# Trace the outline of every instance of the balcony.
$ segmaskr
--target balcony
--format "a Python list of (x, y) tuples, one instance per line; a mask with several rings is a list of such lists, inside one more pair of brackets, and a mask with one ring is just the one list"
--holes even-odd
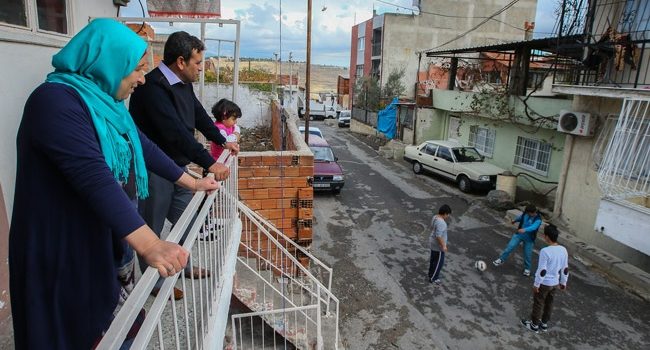
[(570, 45), (558, 45), (557, 51), (571, 52), (571, 73), (555, 77), (553, 92), (564, 93), (613, 97), (617, 98), (635, 95), (648, 95), (647, 91), (650, 87), (650, 22), (647, 17), (650, 12), (650, 3), (643, 0), (592, 2), (584, 2), (580, 7), (568, 0), (563, 0), (561, 14), (556, 25), (558, 36), (563, 37), (579, 35), (581, 39)]
[[(166, 279), (156, 298), (149, 295), (159, 276), (157, 270), (150, 268), (146, 270), (125, 302), (97, 348), (102, 349), (116, 349), (128, 339), (132, 349), (163, 348), (299, 348), (337, 349), (340, 343), (338, 328), (339, 301), (331, 292), (333, 270), (314, 257), (300, 242), (300, 238), (311, 240), (311, 225), (300, 219), (300, 213), (311, 214), (314, 200), (272, 200), (288, 204), (298, 215), (295, 220), (278, 219), (268, 211), (251, 209), (257, 206), (256, 198), (241, 194), (250, 191), (263, 192), (266, 182), (284, 194), (285, 189), (253, 176), (271, 163), (277, 166), (285, 165), (286, 172), (299, 174), (298, 169), (307, 165), (300, 162), (312, 161), (314, 157), (292, 144), (301, 139), (295, 125), (297, 117), (280, 118), (278, 105), (273, 104), (273, 123), (283, 123), (288, 132), (286, 144), (295, 151), (284, 151), (284, 158), (273, 152), (242, 153), (237, 157), (224, 155), (218, 160), (231, 168), (231, 175), (218, 190), (210, 194), (203, 192), (196, 193), (178, 222), (171, 229), (166, 239), (177, 243), (184, 232), (189, 232), (183, 246), (190, 252), (189, 265), (211, 270), (211, 277), (199, 280), (181, 278), (180, 274)], [(143, 308), (146, 316), (135, 336), (128, 334)], [(243, 305), (243, 311), (233, 312), (230, 307), (232, 295)], [(175, 287), (183, 290), (185, 297), (178, 302), (170, 298)], [(291, 178), (285, 177), (286, 182), (297, 187)]]

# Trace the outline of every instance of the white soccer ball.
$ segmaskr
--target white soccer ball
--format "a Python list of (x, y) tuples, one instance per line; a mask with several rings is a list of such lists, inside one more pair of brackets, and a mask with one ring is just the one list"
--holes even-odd
[(481, 272), (486, 270), (487, 266), (485, 262), (481, 260), (479, 260), (475, 262), (474, 266), (477, 270), (481, 271)]

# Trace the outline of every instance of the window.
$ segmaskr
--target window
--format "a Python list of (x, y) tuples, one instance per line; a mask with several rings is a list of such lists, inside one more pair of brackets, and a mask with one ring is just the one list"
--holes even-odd
[(543, 175), (547, 175), (549, 168), (552, 144), (542, 142), (538, 140), (531, 139), (519, 136), (517, 141), (516, 152), (514, 163), (518, 166)]
[(21, 26), (27, 26), (26, 7), (24, 0), (3, 0), (0, 6), (0, 22)]
[(357, 50), (359, 51), (363, 51), (365, 48), (365, 37), (359, 37), (357, 41)]
[(38, 23), (39, 29), (65, 34), (68, 33), (67, 23), (66, 6), (65, 0), (36, 0), (37, 7)]
[(542, 89), (543, 85), (543, 82), (546, 77), (546, 73), (534, 72), (530, 72), (529, 75), (527, 83), (527, 88), (532, 89)]
[[(68, 19), (68, 8), (66, 0), (3, 0), (0, 6), (0, 23), (4, 23), (24, 27), (63, 34), (68, 34), (69, 30)], [(34, 6), (27, 6), (30, 4)]]
[(437, 155), (438, 157), (448, 161), (453, 162), (453, 158), (452, 158), (450, 150), (446, 147), (439, 147), (438, 149), (438, 153)]
[(363, 77), (364, 73), (364, 65), (357, 65), (356, 67), (356, 71), (355, 76), (358, 77)]
[(473, 146), (478, 150), (481, 155), (491, 158), (493, 156), (495, 140), (495, 130), (481, 127), (477, 125), (470, 126), (469, 142), (469, 146)]
[(433, 156), (435, 156), (438, 146), (436, 145), (431, 144), (427, 144), (423, 147), (422, 151), (427, 154)]

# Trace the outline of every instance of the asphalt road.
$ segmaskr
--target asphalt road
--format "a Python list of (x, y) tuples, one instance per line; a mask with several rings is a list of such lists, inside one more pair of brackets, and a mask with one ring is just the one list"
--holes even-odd
[[(453, 184), (428, 175), (415, 175), (407, 162), (384, 159), (347, 129), (326, 126), (321, 122), (312, 122), (312, 126), (320, 127), (337, 156), (346, 176), (346, 183), (339, 196), (325, 193), (315, 195), (314, 254), (334, 268), (334, 293), (341, 301), (340, 329), (345, 349), (650, 349), (650, 304), (612, 284), (600, 273), (572, 258), (567, 292), (557, 292), (554, 310), (547, 333), (534, 334), (520, 326), (519, 319), (529, 316), (532, 304), (532, 277), (522, 277), (522, 248), (518, 249), (504, 266), (497, 268), (490, 263), (506, 245), (515, 228), (505, 224), (505, 213), (486, 208), (483, 195), (462, 194)], [(427, 283), (428, 254), (426, 225), (441, 204), (449, 204), (453, 211), (449, 228), (449, 248), (442, 276), (443, 284), (439, 286)], [(488, 270), (480, 273), (472, 267), (476, 259), (488, 262)], [(535, 268), (538, 259), (536, 249), (533, 261)]]

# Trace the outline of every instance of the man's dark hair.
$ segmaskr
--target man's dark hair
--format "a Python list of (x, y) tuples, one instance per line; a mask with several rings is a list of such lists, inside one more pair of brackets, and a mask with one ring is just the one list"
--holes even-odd
[(533, 205), (527, 205), (525, 208), (525, 213), (535, 213), (537, 212), (537, 208)]
[(438, 214), (440, 215), (451, 214), (452, 211), (451, 210), (450, 206), (446, 204), (443, 204), (439, 209)]
[(222, 121), (235, 114), (236, 118), (241, 118), (242, 114), (240, 107), (235, 103), (225, 98), (220, 100), (212, 107), (211, 111), (214, 117), (218, 121)]
[(205, 47), (202, 41), (196, 37), (189, 34), (183, 31), (179, 31), (171, 34), (166, 41), (164, 48), (164, 55), (163, 60), (164, 64), (168, 66), (174, 63), (178, 57), (183, 57), (184, 61), (189, 61), (194, 49), (199, 52), (205, 51)]
[(551, 242), (557, 242), (558, 236), (559, 236), (559, 232), (556, 226), (552, 224), (548, 224), (544, 229), (544, 234), (548, 237)]

